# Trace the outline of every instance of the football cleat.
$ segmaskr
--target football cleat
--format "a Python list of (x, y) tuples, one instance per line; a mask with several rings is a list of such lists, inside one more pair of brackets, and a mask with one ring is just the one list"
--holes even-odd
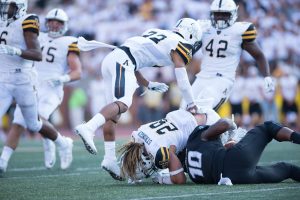
[(112, 178), (116, 180), (122, 181), (126, 180), (121, 176), (121, 172), (120, 167), (117, 162), (116, 159), (104, 159), (101, 164), (101, 167), (110, 174)]
[(44, 155), (44, 163), (46, 168), (49, 169), (53, 168), (54, 164), (55, 166), (56, 160), (56, 150), (55, 152), (56, 148), (54, 142), (48, 139), (43, 139)]
[(7, 168), (8, 162), (4, 160), (1, 158), (0, 159), (0, 175), (4, 173), (5, 173)]
[(65, 169), (69, 168), (72, 162), (73, 158), (72, 154), (73, 144), (73, 140), (70, 138), (66, 137), (65, 136), (66, 146), (59, 149), (60, 161), (60, 163), (61, 169), (65, 170)]
[(75, 127), (75, 133), (80, 136), (88, 152), (95, 155), (97, 153), (97, 149), (96, 148), (93, 140), (94, 134), (94, 132), (85, 124), (81, 124)]

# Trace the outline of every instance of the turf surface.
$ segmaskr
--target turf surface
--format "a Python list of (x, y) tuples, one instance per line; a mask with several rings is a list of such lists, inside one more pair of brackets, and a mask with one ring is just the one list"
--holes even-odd
[[(50, 170), (46, 170), (43, 165), (43, 155), (41, 142), (36, 140), (26, 140), (22, 139), (19, 147), (13, 156), (9, 164), (8, 171), (0, 179), (0, 200), (11, 200), (28, 199), (32, 200), (36, 199), (40, 200), (47, 199), (104, 199), (122, 200), (131, 199), (143, 200), (150, 199), (185, 199), (189, 200), (194, 199), (228, 199), (233, 200), (237, 199), (241, 200), (248, 199), (271, 199), (300, 200), (300, 184), (289, 180), (282, 183), (276, 184), (242, 185), (227, 186), (207, 185), (195, 185), (189, 179), (188, 184), (180, 186), (175, 186), (157, 185), (148, 180), (141, 184), (134, 185), (130, 185), (125, 182), (119, 182), (114, 180), (104, 171), (99, 168), (103, 153), (103, 142), (97, 139), (98, 155), (94, 156), (88, 153), (84, 148), (81, 140), (75, 140), (73, 153), (74, 159), (73, 163), (70, 169), (63, 171), (59, 168), (59, 159), (54, 168)], [(273, 142), (267, 148), (261, 159), (261, 164), (263, 165), (282, 160), (294, 163), (300, 166), (300, 146), (294, 144)], [(4, 143), (0, 143), (1, 150)], [(124, 142), (123, 140), (117, 144)]]

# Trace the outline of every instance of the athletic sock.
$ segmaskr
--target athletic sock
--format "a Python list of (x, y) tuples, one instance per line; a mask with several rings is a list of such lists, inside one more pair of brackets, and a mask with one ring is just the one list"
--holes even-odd
[(103, 115), (99, 113), (97, 113), (94, 117), (87, 122), (86, 125), (94, 131), (95, 131), (101, 126), (105, 123), (106, 120), (105, 119)]
[(7, 146), (4, 146), (2, 151), (1, 158), (2, 159), (6, 161), (7, 163), (9, 161), (14, 151), (13, 149)]
[(110, 141), (108, 142), (104, 142), (104, 146), (105, 152), (104, 159), (116, 159), (115, 147), (116, 145), (115, 146), (115, 141)]
[(64, 148), (66, 145), (65, 138), (63, 136), (62, 137), (60, 133), (58, 133), (57, 138), (54, 142), (56, 143), (54, 144), (57, 144), (60, 148)]

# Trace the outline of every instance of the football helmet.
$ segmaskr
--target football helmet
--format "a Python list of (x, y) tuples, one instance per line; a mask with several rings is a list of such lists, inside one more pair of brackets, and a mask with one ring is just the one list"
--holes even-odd
[[(67, 32), (68, 28), (68, 15), (61, 9), (56, 8), (51, 10), (47, 13), (45, 20), (46, 18), (46, 26), (48, 30), (48, 34), (49, 36), (54, 38), (62, 36)], [(58, 21), (59, 23), (54, 25), (54, 24), (51, 23), (51, 20)]]
[(194, 19), (188, 18), (183, 18), (179, 20), (178, 20), (174, 28), (173, 27), (173, 32), (177, 33), (179, 35), (192, 45), (194, 46), (196, 44), (201, 40), (202, 36), (202, 32), (201, 28), (198, 23)]
[(23, 16), (27, 13), (28, 1), (26, 0), (1, 0), (0, 5), (0, 10), (1, 20), (11, 22)]
[(155, 163), (151, 160), (150, 156), (147, 155), (143, 152), (141, 155), (141, 162), (137, 164), (136, 173), (136, 180), (142, 180), (144, 178), (148, 178), (157, 171), (157, 169), (154, 164)]
[(234, 24), (237, 18), (237, 13), (238, 7), (233, 0), (214, 0), (211, 5), (210, 10), (210, 17), (212, 26), (216, 28), (217, 29), (224, 29)]

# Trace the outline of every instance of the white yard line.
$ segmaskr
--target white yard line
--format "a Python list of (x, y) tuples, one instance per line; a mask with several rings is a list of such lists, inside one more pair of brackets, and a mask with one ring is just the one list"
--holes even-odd
[(216, 195), (233, 194), (249, 193), (258, 192), (265, 192), (274, 191), (287, 190), (291, 190), (300, 189), (300, 186), (297, 186), (293, 187), (286, 187), (274, 188), (260, 189), (250, 190), (238, 191), (222, 192), (208, 193), (192, 194), (168, 196), (154, 197), (149, 197), (141, 198), (129, 199), (132, 200), (147, 200), (162, 199), (166, 199), (183, 198), (187, 198), (199, 196), (211, 196)]

